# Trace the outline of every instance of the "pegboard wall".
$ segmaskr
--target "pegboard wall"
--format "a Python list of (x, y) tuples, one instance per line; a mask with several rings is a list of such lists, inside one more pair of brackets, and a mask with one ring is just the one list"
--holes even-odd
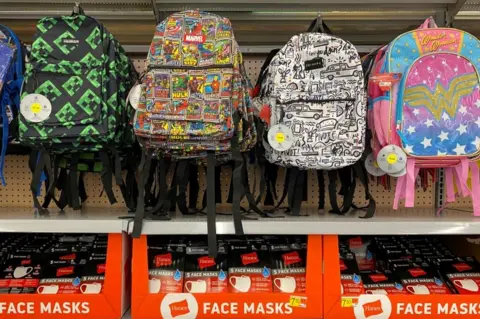
[[(7, 186), (0, 186), (0, 202), (3, 206), (18, 207), (32, 207), (32, 199), (30, 190), (31, 174), (28, 168), (28, 158), (24, 156), (8, 156), (5, 165), (5, 170)], [(99, 174), (88, 173), (85, 178), (88, 199), (85, 206), (92, 207), (111, 207), (106, 196), (102, 192), (102, 185)], [(372, 180), (370, 184), (370, 191), (377, 204), (377, 209), (383, 207), (392, 208), (395, 187), (392, 185), (391, 190), (385, 190), (383, 186), (379, 185)], [(266, 56), (252, 55), (246, 55), (244, 58), (246, 70), (251, 81), (255, 83), (259, 72)], [(425, 191), (421, 189), (417, 189), (415, 207), (434, 208), (434, 185), (430, 182), (430, 187)], [(306, 207), (310, 206), (314, 207), (318, 206), (318, 187), (316, 173), (312, 171), (308, 175), (308, 201), (301, 205)], [(226, 201), (231, 179), (231, 169), (223, 166), (221, 177), (222, 198)], [(354, 202), (359, 206), (366, 204), (363, 187), (358, 182)], [(259, 169), (251, 166), (249, 170), (251, 189), (254, 189), (253, 183), (256, 179), (257, 185), (255, 189), (258, 191), (260, 178), (258, 177)], [(131, 57), (139, 74), (144, 71), (144, 57)], [(282, 168), (278, 174), (277, 191), (279, 198), (283, 191), (284, 171)], [(205, 172), (202, 168), (199, 172), (200, 189), (205, 190)], [(120, 191), (116, 187), (115, 192), (118, 202), (114, 207), (124, 207)], [(459, 201), (455, 206), (470, 208), (472, 204), (468, 201)], [(328, 194), (326, 194), (326, 205), (328, 209)], [(256, 173), (258, 178), (253, 178)]]

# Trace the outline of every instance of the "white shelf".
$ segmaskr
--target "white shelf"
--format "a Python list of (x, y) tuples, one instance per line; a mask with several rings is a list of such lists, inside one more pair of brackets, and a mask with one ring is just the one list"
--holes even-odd
[[(370, 219), (359, 219), (357, 214), (352, 214), (345, 216), (336, 216), (331, 214), (319, 215), (316, 209), (304, 210), (309, 216), (261, 219), (255, 220), (243, 220), (244, 234), (332, 234), (347, 235), (351, 234), (366, 235), (393, 234), (480, 234), (480, 217), (473, 217), (469, 212), (445, 210), (442, 217), (435, 217), (432, 209), (401, 209), (397, 211), (378, 208), (375, 217)], [(170, 221), (163, 221), (147, 220), (143, 222), (142, 234), (185, 235), (207, 234), (207, 225), (205, 216), (194, 217), (175, 214)], [(217, 233), (223, 235), (235, 234), (232, 216), (217, 215)], [(133, 221), (128, 227), (129, 233), (133, 230)], [(361, 211), (360, 215), (365, 214)]]
[(58, 210), (50, 209), (50, 216), (38, 216), (34, 209), (22, 208), (0, 208), (0, 232), (51, 232), (74, 233), (120, 233), (126, 229), (127, 221), (119, 218), (121, 216), (125, 216), (127, 212), (126, 209), (85, 209), (81, 211), (74, 211), (68, 210), (65, 214), (60, 214)]

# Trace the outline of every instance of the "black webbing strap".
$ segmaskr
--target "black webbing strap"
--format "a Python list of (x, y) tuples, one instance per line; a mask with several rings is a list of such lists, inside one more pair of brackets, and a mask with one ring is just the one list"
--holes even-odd
[(127, 203), (128, 201), (128, 206), (129, 210), (134, 211), (136, 206), (136, 201), (138, 194), (138, 188), (135, 176), (135, 169), (137, 165), (135, 156), (133, 150), (129, 150), (127, 153), (127, 164), (126, 185), (126, 189), (128, 196)]
[(197, 204), (199, 195), (200, 187), (199, 189), (198, 174), (198, 165), (194, 164), (190, 164), (189, 175), (189, 205), (190, 213), (196, 213), (197, 211)]
[(29, 164), (32, 170), (32, 179), (30, 187), (32, 194), (34, 205), (36, 209), (37, 209), (39, 213), (44, 213), (45, 209), (41, 205), (37, 197), (38, 187), (41, 186), (41, 178), (42, 172), (45, 167), (45, 157), (46, 151), (42, 150), (37, 153), (36, 151), (32, 151), (30, 155)]
[(354, 176), (352, 176), (352, 172), (350, 167), (347, 168), (350, 169), (350, 175), (348, 179), (342, 180), (342, 185), (344, 188), (343, 201), (343, 205), (341, 209), (339, 208), (337, 200), (337, 193), (336, 189), (337, 173), (339, 171), (328, 171), (329, 179), (329, 187), (328, 185), (330, 203), (332, 208), (330, 212), (336, 214), (343, 215), (347, 213), (351, 209), (355, 187), (356, 182)]
[(112, 178), (112, 171), (110, 163), (109, 157), (106, 151), (100, 151), (99, 154), (103, 167), (101, 173), (101, 178), (104, 189), (105, 192), (109, 200), (110, 204), (113, 204), (117, 202), (113, 191)]
[(81, 200), (81, 203), (83, 203), (87, 200), (88, 196), (87, 195), (84, 181), (84, 177), (85, 173), (84, 172), (80, 172), (79, 179), (78, 187), (80, 200)]
[(168, 213), (168, 209), (170, 209), (170, 202), (167, 198), (167, 177), (166, 179), (167, 173), (167, 167), (165, 164), (165, 160), (163, 156), (160, 156), (157, 162), (152, 160), (151, 164), (152, 166), (155, 162), (157, 166), (156, 173), (158, 176), (158, 195), (156, 198), (156, 204), (152, 209), (148, 211), (149, 216), (153, 218), (155, 214), (156, 218), (161, 215), (165, 217)]
[(295, 216), (299, 216), (300, 214), (301, 203), (303, 198), (303, 190), (305, 178), (306, 170), (301, 170), (295, 167), (290, 169), (291, 170), (289, 179), (288, 190), (288, 204), (291, 211), (291, 215)]
[(139, 179), (139, 188), (136, 211), (135, 213), (134, 224), (132, 233), (132, 237), (139, 238), (141, 234), (142, 227), (143, 221), (145, 214), (145, 186), (148, 175), (150, 171), (150, 166), (151, 166), (153, 150), (148, 149), (150, 150), (142, 151), (142, 155), (138, 173)]
[(216, 210), (215, 191), (215, 187), (213, 186), (215, 182), (215, 164), (216, 166), (215, 151), (208, 151), (207, 156), (207, 216), (208, 242), (209, 256), (216, 257), (218, 252), (217, 248), (216, 225)]
[(318, 209), (324, 209), (325, 205), (325, 186), (324, 171), (320, 170), (317, 170), (317, 179), (319, 191), (319, 198)]
[[(54, 158), (53, 171), (53, 175), (50, 176), (47, 171), (47, 170), (44, 171), (47, 176), (46, 183), (46, 188), (51, 190), (46, 193), (46, 194), (44, 202), (42, 206), (47, 209), (53, 199), (58, 208), (62, 210), (66, 207), (66, 202), (64, 207), (60, 203), (60, 202), (55, 199), (55, 188), (61, 190), (59, 185), (58, 176), (59, 168), (61, 159), (61, 155), (56, 155)], [(66, 170), (65, 172), (65, 177), (66, 175)], [(48, 182), (48, 187), (47, 184), (47, 180)], [(65, 183), (65, 179), (63, 182)]]
[(176, 198), (176, 202), (181, 213), (184, 214), (189, 214), (189, 210), (187, 204), (186, 193), (190, 175), (189, 173), (190, 165), (188, 160), (180, 160), (177, 166), (176, 183), (178, 187), (178, 192)]
[(78, 178), (78, 167), (77, 169), (79, 159), (79, 155), (77, 153), (73, 154), (72, 154), (70, 163), (69, 172), (69, 188), (71, 200), (71, 206), (74, 210), (78, 210), (81, 209), (80, 201), (79, 201)]
[(318, 17), (312, 21), (307, 31), (308, 32), (319, 32), (327, 34), (333, 34), (329, 27), (327, 26), (321, 17)]
[(177, 181), (177, 173), (178, 167), (177, 162), (175, 162), (171, 164), (175, 165), (174, 166), (174, 171), (173, 173), (171, 185), (169, 190), (168, 193), (169, 206), (170, 207), (164, 206), (170, 210), (168, 211), (176, 211), (176, 206), (177, 190), (178, 186)]
[(156, 170), (158, 166), (157, 164), (157, 160), (152, 158), (150, 169), (147, 180), (146, 179), (145, 190), (145, 201), (146, 207), (152, 206), (155, 204), (152, 204), (158, 200), (155, 196), (155, 192), (156, 184), (155, 182)]
[(366, 198), (369, 202), (367, 208), (366, 206), (367, 211), (365, 215), (359, 218), (370, 218), (374, 216), (376, 209), (376, 203), (369, 191), (368, 179), (365, 167), (366, 166), (362, 165), (362, 161), (359, 161), (353, 165), (353, 169), (355, 174), (363, 185), (365, 190), (365, 194)]
[(233, 171), (235, 168), (235, 163), (236, 162), (232, 161), (228, 164), (231, 165), (232, 173), (232, 177), (230, 183), (229, 190), (227, 198), (227, 203), (231, 204), (233, 201), (233, 180), (234, 182), (233, 175)]
[(221, 180), (221, 166), (216, 166), (215, 169), (215, 199), (216, 203), (222, 203), (222, 199)]
[(275, 49), (270, 51), (261, 68), (255, 86), (256, 87), (261, 85), (266, 75), (266, 71), (271, 62), (271, 61), (280, 50), (281, 49)]
[(305, 172), (303, 180), (302, 191), (302, 201), (308, 201), (308, 171), (303, 171)]
[(278, 166), (267, 162), (265, 166), (266, 166), (266, 172), (265, 170), (267, 187), (265, 201), (264, 200), (264, 205), (270, 205), (268, 206), (274, 205), (274, 199), (277, 199), (276, 186), (276, 184), (278, 176)]

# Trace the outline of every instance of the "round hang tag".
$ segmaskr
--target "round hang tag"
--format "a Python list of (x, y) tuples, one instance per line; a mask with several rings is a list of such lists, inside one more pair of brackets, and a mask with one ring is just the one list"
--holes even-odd
[(381, 149), (377, 156), (377, 162), (379, 166), (382, 170), (388, 174), (392, 174), (399, 173), (406, 167), (407, 161), (407, 157), (405, 153), (399, 146), (395, 145), (388, 145)]
[(279, 151), (285, 151), (291, 148), (293, 144), (293, 133), (290, 128), (283, 124), (276, 124), (269, 129), (268, 134), (268, 141), (270, 145), (274, 150)]
[(381, 170), (377, 162), (374, 158), (373, 153), (372, 153), (368, 155), (365, 160), (365, 166), (367, 171), (370, 175), (378, 177), (386, 174), (385, 172)]
[(128, 101), (132, 107), (136, 110), (138, 109), (138, 105), (140, 100), (141, 92), (141, 85), (139, 84), (135, 84), (131, 89), (128, 95)]
[(44, 121), (49, 118), (52, 111), (52, 107), (51, 103), (48, 98), (43, 95), (39, 94), (29, 94), (22, 99), (20, 107), (20, 111), (22, 115), (27, 121), (36, 123)]
[(395, 177), (399, 177), (403, 176), (407, 174), (407, 170), (405, 166), (400, 172), (394, 173), (389, 174), (389, 176)]

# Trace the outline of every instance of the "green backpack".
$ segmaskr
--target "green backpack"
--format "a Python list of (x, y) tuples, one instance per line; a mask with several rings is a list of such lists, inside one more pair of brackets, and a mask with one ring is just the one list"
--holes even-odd
[[(125, 186), (121, 176), (122, 161), (126, 167), (126, 158), (131, 154), (135, 138), (130, 124), (133, 111), (127, 104), (126, 99), (131, 86), (136, 80), (136, 73), (131, 62), (117, 40), (95, 19), (84, 14), (79, 7), (78, 12), (68, 16), (42, 18), (37, 25), (37, 33), (31, 48), (30, 63), (27, 65), (19, 118), (19, 138), (22, 144), (29, 146), (34, 150), (30, 163), (33, 175), (31, 188), (36, 208), (43, 210), (37, 198), (42, 171), (47, 175), (47, 192), (62, 210), (67, 204), (75, 209), (80, 209), (78, 190), (79, 186), (79, 168), (83, 159), (98, 159), (101, 163), (102, 182), (106, 193), (111, 203), (116, 203), (112, 188), (112, 175), (115, 174), (117, 184)], [(62, 187), (72, 193), (59, 203), (53, 196), (53, 190), (57, 183), (57, 174), (63, 174), (68, 170), (69, 187)], [(85, 152), (95, 155), (81, 156)]]

